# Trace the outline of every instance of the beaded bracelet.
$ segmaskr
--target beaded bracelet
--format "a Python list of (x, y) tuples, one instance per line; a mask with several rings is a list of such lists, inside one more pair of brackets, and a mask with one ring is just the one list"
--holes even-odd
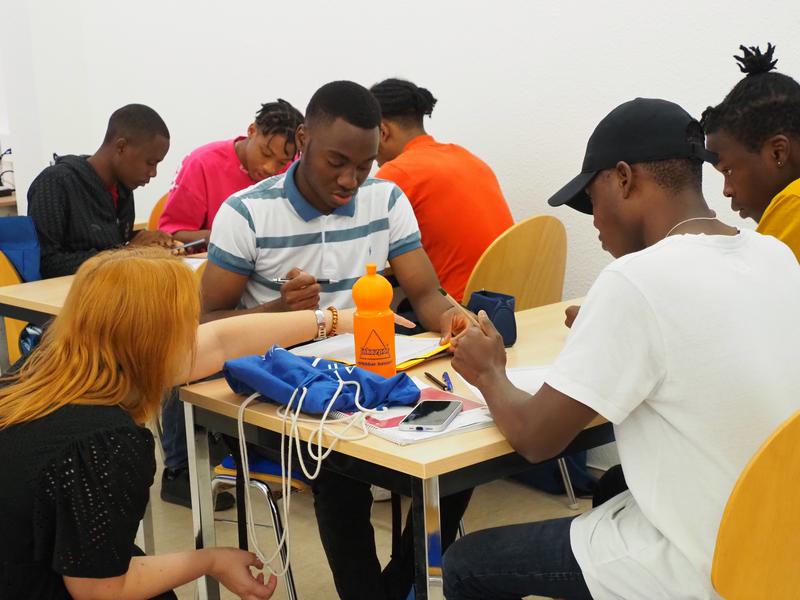
[(330, 311), (332, 316), (332, 324), (330, 332), (329, 331), (328, 336), (332, 336), (336, 335), (339, 317), (339, 313), (337, 308), (333, 306), (330, 306), (325, 309)]

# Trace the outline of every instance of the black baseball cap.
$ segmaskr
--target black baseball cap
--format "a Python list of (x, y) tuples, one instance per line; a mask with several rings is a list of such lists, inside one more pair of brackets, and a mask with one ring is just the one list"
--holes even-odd
[(637, 98), (619, 106), (612, 111), (597, 125), (588, 142), (581, 172), (547, 201), (552, 206), (567, 205), (586, 214), (592, 214), (592, 206), (585, 190), (598, 172), (615, 167), (620, 160), (630, 164), (682, 158), (696, 159), (714, 164), (719, 160), (716, 154), (706, 149), (702, 143), (688, 142), (689, 127), (694, 123), (702, 131), (697, 121), (679, 105), (662, 99)]

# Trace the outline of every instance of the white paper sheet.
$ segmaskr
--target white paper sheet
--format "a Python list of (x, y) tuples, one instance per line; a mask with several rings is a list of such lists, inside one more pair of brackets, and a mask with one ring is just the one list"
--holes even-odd
[[(506, 373), (509, 379), (516, 387), (529, 393), (533, 394), (540, 389), (549, 370), (551, 365), (537, 365), (533, 366), (506, 369)], [(478, 388), (468, 383), (462, 378), (464, 382), (477, 397), (485, 401), (485, 400)]]
[[(290, 351), (297, 356), (319, 357), (351, 364), (355, 364), (355, 344), (353, 334), (348, 333), (334, 336), (329, 338), (294, 348)], [(399, 364), (409, 360), (423, 356), (439, 347), (439, 337), (423, 338), (399, 335), (395, 335), (396, 363)]]

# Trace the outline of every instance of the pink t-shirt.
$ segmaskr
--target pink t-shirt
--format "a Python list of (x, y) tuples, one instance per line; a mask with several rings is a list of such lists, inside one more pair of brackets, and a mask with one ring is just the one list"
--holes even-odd
[(195, 231), (203, 229), (210, 229), (214, 219), (222, 203), (235, 193), (255, 183), (242, 167), (234, 148), (235, 142), (244, 138), (238, 137), (232, 140), (213, 142), (198, 148), (185, 157), (180, 166), (163, 212), (159, 221), (159, 229), (171, 234), (183, 230)]

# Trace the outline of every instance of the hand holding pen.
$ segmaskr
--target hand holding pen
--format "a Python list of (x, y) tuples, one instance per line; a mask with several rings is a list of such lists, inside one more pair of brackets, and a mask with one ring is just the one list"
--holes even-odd
[(206, 240), (203, 238), (197, 240), (183, 244), (177, 245), (172, 247), (172, 252), (181, 255), (186, 254), (186, 249), (196, 247), (205, 244)]
[(319, 307), (320, 297), (320, 282), (313, 276), (297, 267), (288, 272), (285, 280), (273, 280), (281, 285), (281, 302), (287, 311), (315, 309)]

